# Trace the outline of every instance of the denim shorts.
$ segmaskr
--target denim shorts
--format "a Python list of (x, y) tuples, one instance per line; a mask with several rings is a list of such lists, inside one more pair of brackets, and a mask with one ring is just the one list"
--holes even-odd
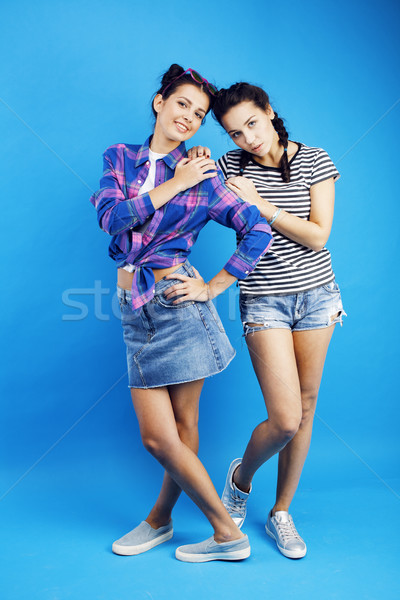
[[(121, 319), (127, 357), (129, 387), (145, 389), (177, 384), (205, 378), (218, 373), (226, 368), (235, 355), (235, 351), (231, 345), (213, 303), (189, 301), (174, 305), (175, 297), (167, 301), (163, 293), (168, 288), (181, 281), (174, 279), (163, 279), (155, 284), (155, 297), (138, 311), (131, 311), (131, 292), (117, 286), (117, 292), (121, 310)], [(174, 272), (194, 277), (194, 271), (187, 261)]]
[[(241, 294), (240, 299), (241, 318), (244, 328), (244, 335), (267, 329), (278, 328), (290, 329), (292, 331), (302, 331), (325, 328), (338, 323), (342, 324), (342, 317), (346, 315), (343, 309), (339, 285), (334, 280), (327, 284), (307, 291), (294, 294), (255, 296)], [(258, 326), (250, 327), (247, 323), (254, 323)]]

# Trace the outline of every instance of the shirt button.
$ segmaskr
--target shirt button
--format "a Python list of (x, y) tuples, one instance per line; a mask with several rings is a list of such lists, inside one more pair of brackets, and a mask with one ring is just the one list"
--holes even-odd
[(138, 180), (138, 183), (141, 184), (141, 180)]
[(244, 272), (247, 274), (250, 272), (247, 270)]

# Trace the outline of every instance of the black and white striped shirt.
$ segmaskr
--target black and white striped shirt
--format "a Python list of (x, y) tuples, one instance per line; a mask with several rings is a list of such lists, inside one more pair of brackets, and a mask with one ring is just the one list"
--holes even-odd
[[(245, 280), (239, 280), (241, 292), (245, 294), (256, 295), (294, 294), (327, 284), (334, 279), (329, 249), (324, 248), (317, 252), (290, 239), (274, 229), (273, 231), (274, 241), (270, 250), (262, 257), (254, 271)], [(332, 177), (336, 181), (340, 176), (329, 156), (324, 150), (297, 143), (299, 148), (290, 161), (291, 182), (287, 183), (283, 182), (279, 168), (262, 166), (251, 158), (242, 175), (252, 180), (260, 196), (277, 207), (308, 221), (311, 207), (310, 190), (311, 186)], [(221, 157), (217, 163), (223, 172), (226, 179), (239, 175), (239, 166), (241, 150), (233, 150)]]

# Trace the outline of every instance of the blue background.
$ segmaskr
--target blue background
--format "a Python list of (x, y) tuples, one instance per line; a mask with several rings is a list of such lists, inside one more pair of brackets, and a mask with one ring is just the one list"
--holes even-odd
[[(0, 592), (5, 599), (26, 599), (221, 598), (230, 594), (306, 598), (399, 598), (397, 570), (399, 521), (398, 350), (397, 303), (399, 295), (396, 255), (399, 247), (397, 174), (400, 95), (398, 54), (399, 4), (387, 1), (273, 3), (269, 1), (183, 3), (118, 1), (2, 2), (0, 25), (1, 73), (2, 269), (2, 387), (0, 516), (2, 523)], [(322, 383), (312, 445), (292, 511), (310, 549), (306, 558), (297, 562), (284, 559), (264, 534), (263, 525), (274, 499), (276, 467), (274, 458), (256, 474), (246, 527), (254, 553), (244, 564), (185, 565), (173, 559), (174, 547), (210, 536), (210, 526), (197, 508), (183, 495), (175, 509), (175, 539), (145, 555), (125, 559), (111, 554), (111, 542), (143, 519), (156, 496), (162, 470), (142, 448), (127, 386), (125, 354), (115, 302), (115, 266), (107, 256), (108, 236), (99, 230), (89, 196), (98, 186), (104, 148), (115, 142), (141, 143), (152, 130), (150, 100), (162, 73), (173, 61), (194, 68), (221, 87), (243, 79), (263, 86), (269, 93), (273, 107), (285, 118), (291, 139), (327, 149), (340, 171), (334, 227), (328, 244), (348, 317), (333, 336)], [(201, 457), (219, 491), (230, 459), (240, 455), (254, 425), (265, 416), (264, 404), (242, 339), (235, 287), (218, 299), (217, 306), (238, 355), (226, 372), (206, 382), (201, 403)], [(202, 233), (190, 259), (207, 280), (219, 270), (234, 251), (234, 233), (211, 223)], [(210, 116), (192, 142), (210, 146), (216, 159), (233, 145)]]

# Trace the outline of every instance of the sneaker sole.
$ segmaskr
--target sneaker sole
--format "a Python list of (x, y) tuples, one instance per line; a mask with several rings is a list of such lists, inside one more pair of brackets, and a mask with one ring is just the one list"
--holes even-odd
[(217, 552), (208, 554), (187, 554), (179, 550), (179, 548), (176, 550), (175, 555), (178, 560), (186, 562), (195, 563), (205, 562), (217, 560), (230, 561), (236, 561), (245, 559), (249, 557), (251, 552), (250, 547), (244, 549), (230, 552), (226, 553)]
[(294, 559), (301, 558), (302, 558), (306, 555), (307, 549), (306, 547), (305, 550), (301, 552), (297, 551), (291, 551), (284, 548), (279, 545), (277, 540), (274, 534), (268, 529), (267, 524), (265, 526), (265, 530), (268, 535), (273, 539), (275, 540), (277, 547), (282, 554), (286, 557)]
[(137, 555), (145, 552), (169, 540), (173, 537), (173, 531), (170, 531), (148, 542), (139, 545), (133, 546), (128, 546), (120, 545), (115, 542), (113, 543), (112, 548), (113, 553), (124, 556)]

